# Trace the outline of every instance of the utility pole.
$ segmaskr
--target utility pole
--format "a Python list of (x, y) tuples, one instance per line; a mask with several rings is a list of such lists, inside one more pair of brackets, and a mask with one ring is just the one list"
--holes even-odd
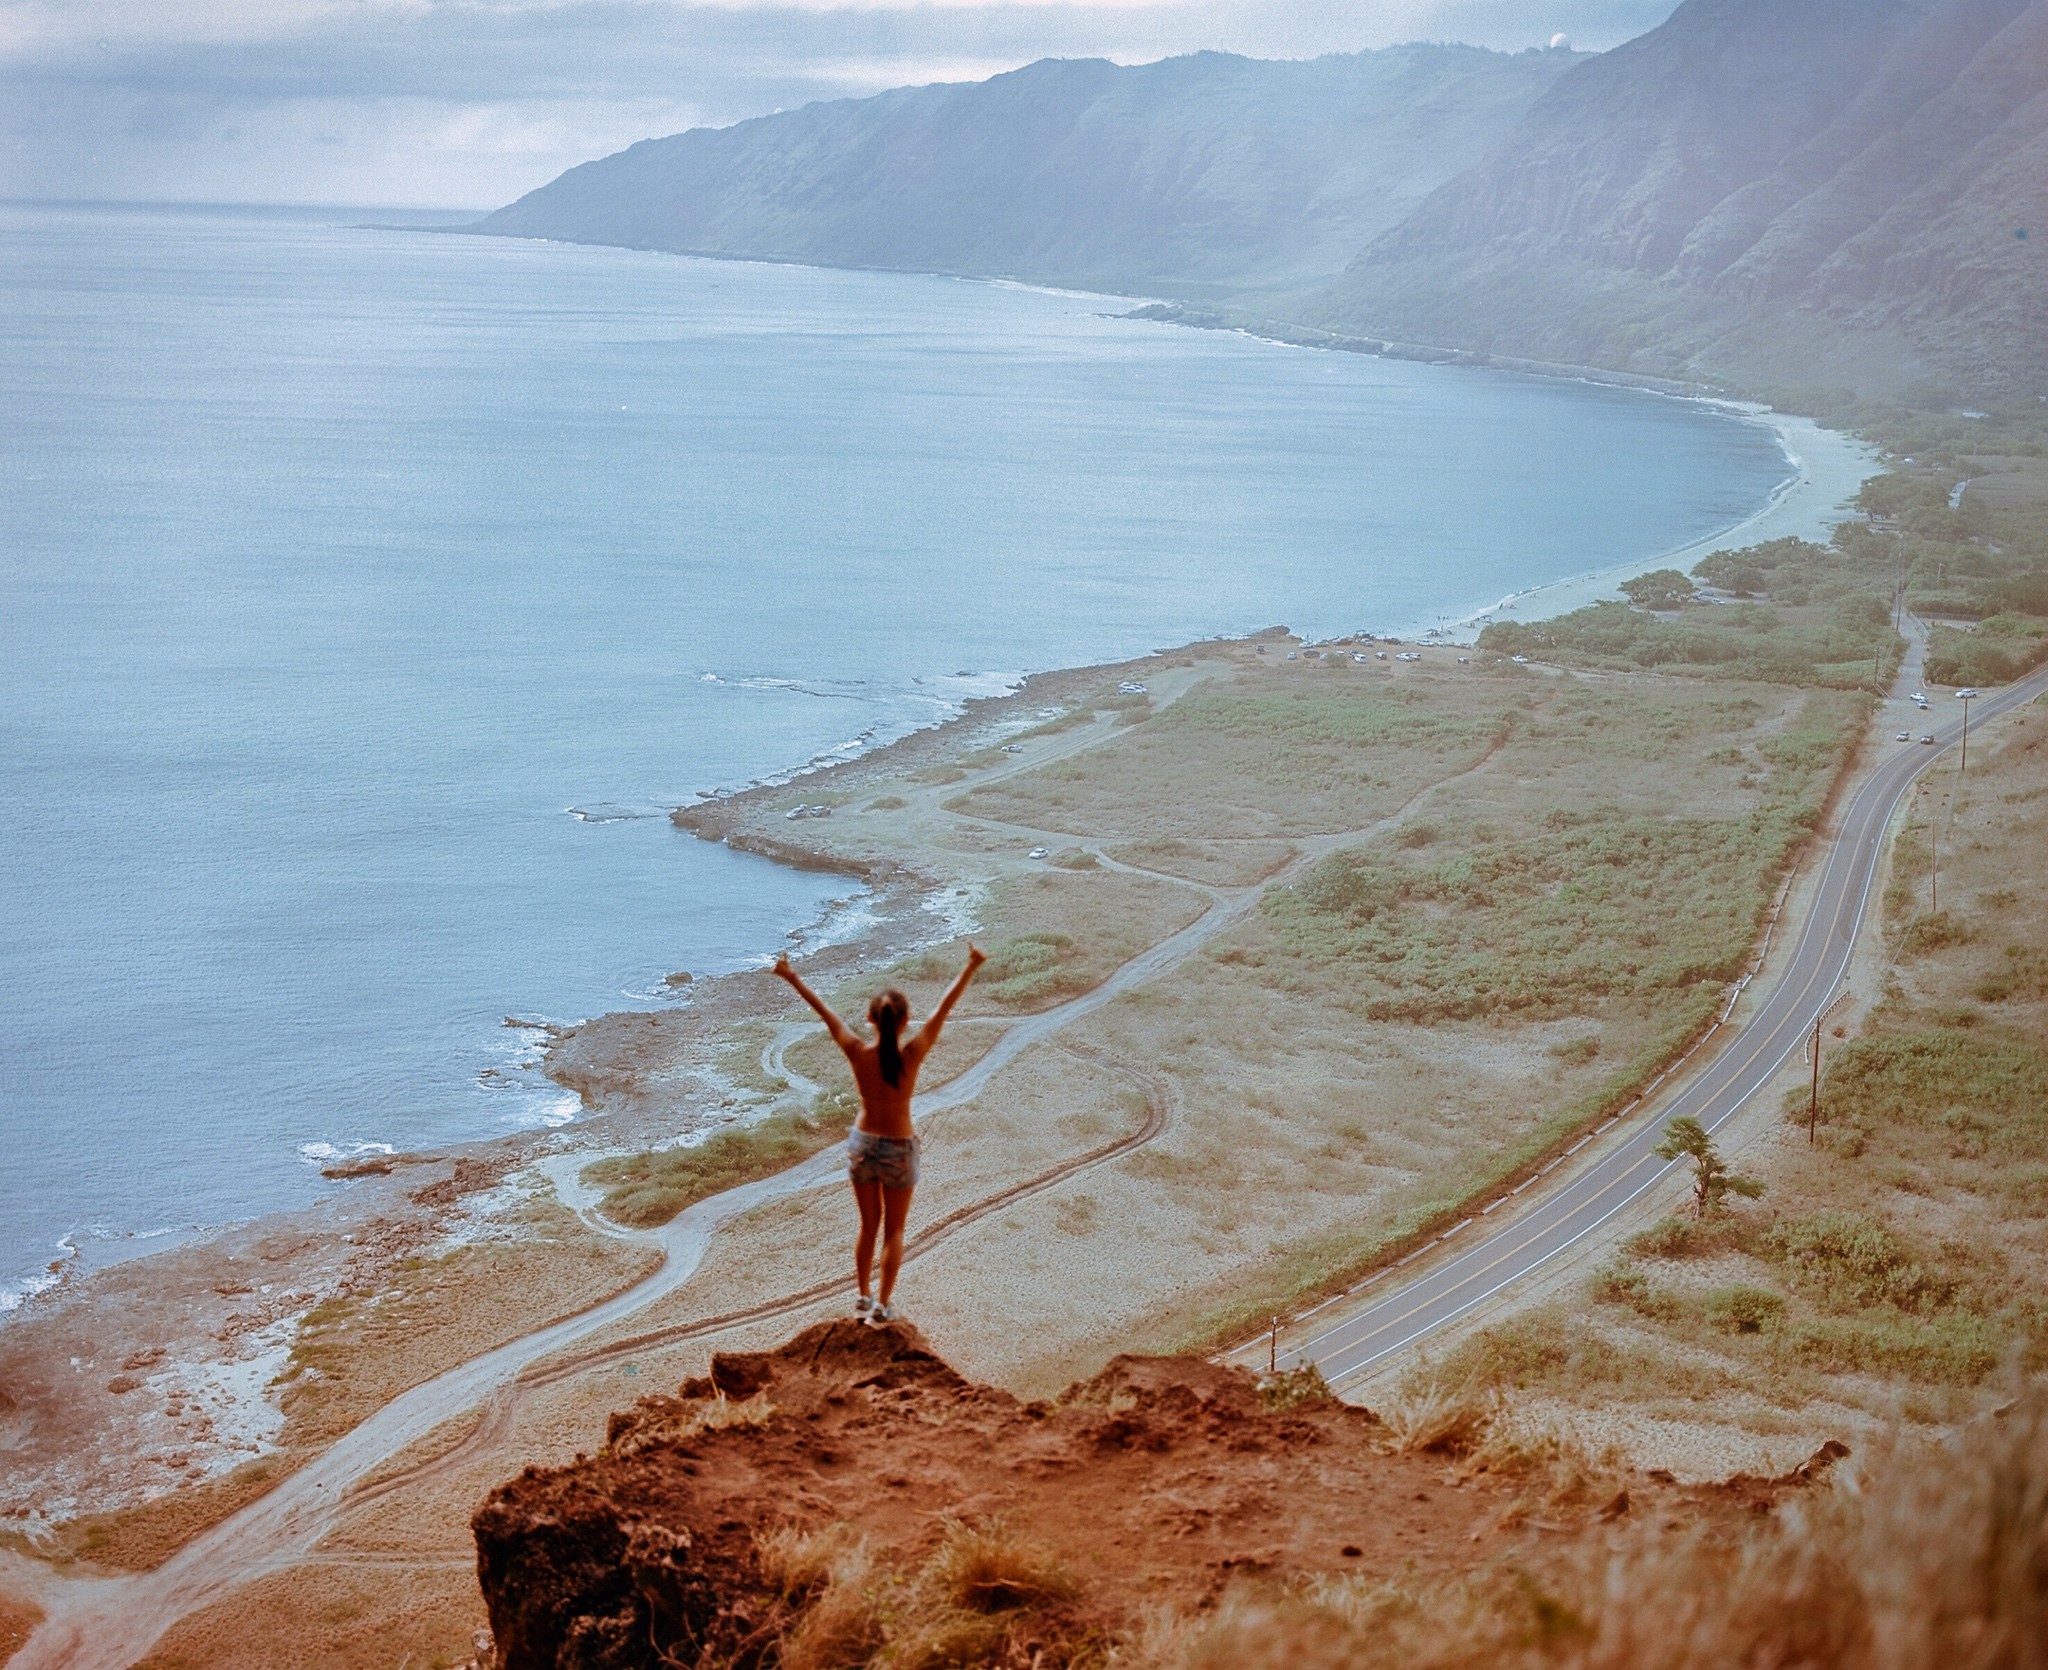
[(1963, 696), (1961, 700), (1963, 705), (1963, 716), (1959, 770), (1959, 775), (1965, 773), (1967, 768), (1967, 750), (1970, 696)]
[(1277, 1376), (1277, 1338), (1279, 1319), (1277, 1315), (1272, 1317), (1270, 1342), (1269, 1343), (1269, 1376)]
[(1820, 1070), (1821, 1028), (1825, 1014), (1825, 1010), (1815, 1019), (1812, 1046), (1812, 1082), (1809, 1107), (1809, 1147), (1816, 1143), (1818, 1086)]
[(1938, 870), (1939, 862), (1938, 823), (1930, 818), (1930, 837), (1932, 858), (1931, 869), (1931, 890), (1930, 915), (1938, 915)]

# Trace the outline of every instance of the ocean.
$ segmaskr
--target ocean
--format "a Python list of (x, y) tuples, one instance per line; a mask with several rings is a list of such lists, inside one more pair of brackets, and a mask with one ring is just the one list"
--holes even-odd
[(322, 1160), (572, 1119), (575, 1103), (534, 1071), (535, 1034), (503, 1023), (673, 1002), (665, 975), (726, 971), (858, 921), (845, 880), (792, 873), (674, 831), (669, 807), (928, 725), (1023, 675), (1281, 623), (1311, 634), (1419, 629), (1528, 587), (1676, 549), (1754, 515), (1792, 473), (1771, 428), (1713, 406), (1586, 384), (1314, 352), (1114, 317), (1133, 303), (997, 283), (760, 265), (362, 227), (366, 213), (0, 205), (0, 805), (0, 1151), (0, 1311), (76, 1257), (83, 1268), (317, 1195)]

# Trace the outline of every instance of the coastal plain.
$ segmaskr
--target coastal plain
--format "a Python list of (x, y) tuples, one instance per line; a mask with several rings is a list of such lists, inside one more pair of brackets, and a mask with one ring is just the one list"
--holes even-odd
[[(849, 1016), (886, 983), (927, 1012), (973, 939), (991, 954), (920, 1085), (927, 1152), (901, 1298), (929, 1339), (967, 1373), (1031, 1398), (1093, 1375), (1120, 1350), (1217, 1351), (1397, 1258), (1628, 1105), (1721, 1014), (1845, 775), (1872, 745), (1879, 697), (1843, 647), (1859, 631), (1888, 678), (1899, 642), (1829, 588), (1856, 564), (1803, 546), (1802, 594), (1764, 608), (1644, 611), (1629, 642), (1685, 645), (1655, 670), (1618, 664), (1600, 612), (1557, 634), (1548, 661), (1489, 646), (1306, 641), (1278, 632), (1049, 676), (863, 759), (678, 811), (680, 827), (862, 887), (874, 930), (804, 958), (812, 977)], [(273, 1663), (282, 1641), (320, 1640), (314, 1663), (461, 1662), (483, 1617), (468, 1566), (470, 1511), (520, 1465), (564, 1462), (598, 1442), (609, 1411), (702, 1371), (713, 1350), (765, 1349), (848, 1306), (850, 1211), (831, 1168), (786, 1169), (834, 1143), (854, 1111), (844, 1066), (814, 1020), (764, 971), (682, 982), (688, 1003), (552, 1031), (548, 1070), (585, 1102), (578, 1125), (458, 1153), (374, 1162), (330, 1216), (155, 1260), (155, 1307), (60, 1307), (8, 1329), (0, 1382), (48, 1402), (21, 1365), (69, 1360), (82, 1392), (69, 1428), (29, 1417), (5, 1588), (47, 1603), (72, 1573), (148, 1568), (386, 1402), (479, 1350), (627, 1290), (663, 1262), (662, 1227), (696, 1202), (751, 1179), (771, 1187), (693, 1244), (687, 1280), (579, 1335), (371, 1469), (332, 1510), (312, 1556), (187, 1612), (150, 1654), (150, 1665)], [(1400, 1399), (1517, 1397), (1557, 1442), (1702, 1479), (1722, 1465), (1770, 1467), (1842, 1414), (1825, 1375), (1678, 1374), (1713, 1334), (1726, 1296), (1666, 1302), (1694, 1279), (1644, 1244), (1627, 1270), (1512, 1329), (1679, 1332), (1566, 1369), (1467, 1339)], [(190, 1483), (166, 1490), (151, 1421), (192, 1421), (191, 1364), (267, 1327), (256, 1402), (281, 1409), (284, 1425), (251, 1434), (178, 1430)], [(1619, 1450), (1572, 1400), (1620, 1395), (1605, 1379), (1654, 1349), (1671, 1372), (1636, 1378), (1643, 1418)], [(1987, 1373), (1979, 1356), (1920, 1407), (1953, 1415)], [(1733, 1390), (1711, 1444), (1674, 1404)], [(63, 1517), (22, 1513), (57, 1478), (75, 1507)], [(260, 1324), (210, 1314), (269, 1287)], [(2021, 935), (2012, 991), (2032, 989)], [(1926, 934), (1893, 911), (1894, 940)]]

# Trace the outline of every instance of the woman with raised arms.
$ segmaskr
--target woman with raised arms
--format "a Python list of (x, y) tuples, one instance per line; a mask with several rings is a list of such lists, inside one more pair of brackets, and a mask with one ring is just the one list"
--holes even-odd
[[(773, 970), (815, 1011), (846, 1056), (859, 1093), (862, 1111), (847, 1143), (849, 1173), (861, 1220), (854, 1259), (859, 1291), (855, 1312), (873, 1324), (897, 1321), (901, 1313), (891, 1303), (903, 1252), (903, 1232), (919, 1171), (919, 1146), (912, 1122), (911, 1099), (919, 1067), (937, 1041), (946, 1018), (986, 956), (969, 943), (966, 966), (949, 987), (928, 1019), (908, 1039), (901, 1036), (910, 1016), (907, 998), (893, 987), (880, 992), (869, 1002), (868, 1017), (877, 1035), (872, 1042), (855, 1031), (795, 972), (785, 956), (777, 959)], [(883, 1243), (879, 1296), (871, 1296), (871, 1272), (878, 1229)]]

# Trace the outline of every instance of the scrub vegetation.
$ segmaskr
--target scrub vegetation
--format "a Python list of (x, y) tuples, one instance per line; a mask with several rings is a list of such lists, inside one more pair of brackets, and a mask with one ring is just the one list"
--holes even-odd
[(848, 1094), (826, 1094), (811, 1112), (788, 1110), (769, 1115), (751, 1124), (717, 1131), (694, 1145), (602, 1158), (584, 1169), (583, 1180), (605, 1190), (601, 1210), (614, 1222), (647, 1229), (667, 1222), (686, 1208), (709, 1196), (785, 1169), (846, 1135), (858, 1110)]
[[(1520, 1395), (1582, 1424), (1653, 1418), (1694, 1428), (1812, 1432), (1813, 1410), (1946, 1424), (2003, 1398), (2007, 1374), (2048, 1368), (2048, 979), (2048, 898), (2015, 880), (2048, 875), (2048, 835), (2037, 813), (2048, 796), (2048, 711), (2037, 707), (1988, 737), (1966, 780), (1928, 788), (1899, 839), (1892, 916), (1897, 957), (1859, 1029), (1826, 1050), (1811, 1146), (1806, 1089), (1788, 1091), (1783, 1125), (1743, 1159), (1768, 1185), (1765, 1202), (1663, 1221), (1633, 1235), (1576, 1300), (1539, 1308), (1466, 1338), (1432, 1372), (1477, 1394)], [(1929, 826), (1942, 832), (1944, 932), (1926, 934), (1925, 864)]]
[(1898, 457), (1892, 469), (1866, 483), (1859, 502), (1868, 519), (1840, 524), (1827, 546), (1790, 538), (1706, 557), (1686, 576), (1662, 569), (1625, 583), (1629, 603), (1602, 603), (1542, 624), (1498, 623), (1481, 635), (1482, 649), (1578, 665), (1628, 669), (1656, 667), (1804, 685), (1866, 687), (1894, 676), (1900, 646), (1893, 629), (1897, 603), (1932, 623), (1925, 675), (1931, 683), (1954, 686), (2007, 683), (2048, 658), (2048, 426), (2036, 418), (1972, 420), (1858, 411), (1854, 425), (1882, 437)]
[(1479, 679), (1425, 689), (1344, 660), (1321, 661), (1285, 680), (1269, 675), (1185, 696), (1108, 746), (971, 790), (953, 804), (963, 813), (1038, 829), (1119, 841), (1271, 840), (1361, 827), (1390, 813), (1422, 786), (1474, 763), (1511, 730), (1526, 698)]
[(1601, 602), (1547, 622), (1490, 624), (1480, 638), (1481, 651), (1617, 670), (1663, 669), (1705, 676), (1846, 689), (1879, 687), (1895, 675), (1903, 644), (1892, 626), (1893, 572), (1872, 558), (1788, 538), (1746, 550), (1712, 555), (1695, 567), (1696, 576), (1741, 601), (1713, 603), (1697, 595), (1681, 598), (1672, 586), (1645, 591), (1646, 603)]

